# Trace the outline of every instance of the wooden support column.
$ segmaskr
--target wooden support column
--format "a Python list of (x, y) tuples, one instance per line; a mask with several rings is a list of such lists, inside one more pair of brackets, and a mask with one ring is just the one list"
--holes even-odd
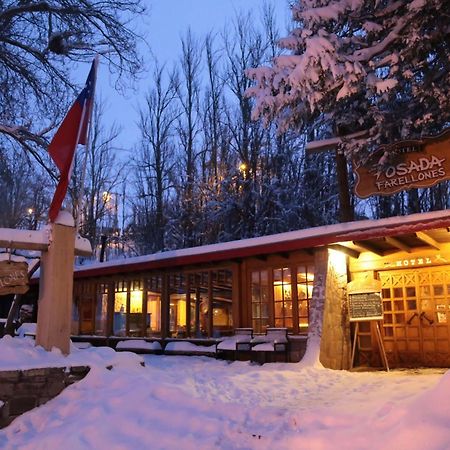
[(338, 150), (339, 145), (343, 143), (343, 139), (361, 138), (366, 136), (367, 132), (363, 131), (344, 136), (318, 141), (309, 142), (306, 146), (306, 153), (310, 154), (314, 153), (334, 150), (335, 154), (336, 168), (337, 182), (339, 194), (340, 218), (340, 222), (349, 222), (354, 220), (354, 212), (350, 197), (348, 174), (347, 160), (344, 153), (339, 151)]
[(162, 283), (161, 306), (161, 337), (165, 338), (169, 337), (170, 333), (170, 295), (169, 274), (164, 272), (162, 275)]
[(213, 335), (213, 286), (212, 271), (208, 271), (208, 308), (207, 327), (207, 331), (208, 337), (212, 337)]
[(239, 263), (233, 263), (231, 267), (232, 273), (232, 309), (233, 327), (238, 328), (236, 327), (241, 327), (242, 320), (240, 312), (240, 307), (239, 300), (246, 297), (240, 294), (242, 288), (241, 286), (240, 267)]
[(201, 296), (200, 287), (196, 285), (195, 304), (195, 337), (201, 337), (202, 333), (201, 332), (201, 326), (200, 322), (201, 314), (200, 310), (201, 306)]
[(186, 290), (186, 335), (187, 337), (191, 337), (192, 333), (191, 326), (191, 285), (190, 280), (191, 282), (191, 276), (190, 272), (185, 274), (186, 280), (185, 288)]
[(66, 355), (70, 353), (70, 338), (73, 291), (73, 270), (74, 262), (75, 230), (73, 218), (69, 222), (67, 211), (64, 215), (60, 214), (55, 223), (51, 224), (51, 241), (47, 252), (42, 253), (40, 280), (38, 317), (37, 322), (36, 345), (40, 345), (49, 351), (54, 347), (59, 348)]
[(349, 222), (354, 220), (354, 212), (351, 204), (350, 197), (350, 191), (348, 179), (348, 174), (347, 161), (345, 155), (341, 152), (337, 151), (335, 152), (336, 164), (336, 168), (340, 205), (340, 222)]

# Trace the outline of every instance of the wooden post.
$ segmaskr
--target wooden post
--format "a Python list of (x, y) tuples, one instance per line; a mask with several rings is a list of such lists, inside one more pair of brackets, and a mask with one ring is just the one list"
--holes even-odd
[(335, 151), (336, 166), (336, 170), (339, 194), (340, 208), (340, 222), (349, 222), (354, 220), (354, 213), (350, 198), (350, 190), (348, 178), (348, 174), (347, 161), (345, 155), (341, 152)]
[(344, 138), (350, 139), (366, 137), (367, 132), (363, 131), (344, 136), (322, 140), (309, 142), (306, 146), (306, 154), (328, 151), (334, 151), (335, 155), (337, 181), (339, 193), (340, 211), (340, 222), (348, 222), (354, 220), (354, 211), (351, 203), (349, 186), (347, 162), (345, 155), (342, 152), (338, 151), (338, 146), (343, 143)]
[(36, 345), (40, 345), (49, 351), (54, 347), (59, 348), (66, 355), (70, 353), (70, 342), (71, 316), (73, 292), (73, 275), (75, 236), (75, 230), (73, 218), (68, 212), (64, 211), (58, 215), (55, 223), (51, 224), (51, 241), (47, 252), (42, 253), (39, 296), (39, 304), (37, 324)]
[(185, 273), (186, 279), (186, 284), (185, 282), (186, 290), (186, 337), (191, 337), (192, 332), (191, 327), (191, 283), (190, 285), (191, 276), (188, 272), (186, 275)]
[(208, 306), (207, 327), (207, 333), (208, 337), (212, 337), (213, 335), (213, 283), (212, 270), (208, 271)]

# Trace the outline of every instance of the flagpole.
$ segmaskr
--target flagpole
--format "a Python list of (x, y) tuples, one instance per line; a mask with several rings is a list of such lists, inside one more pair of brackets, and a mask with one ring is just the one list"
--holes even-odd
[[(84, 187), (86, 176), (87, 168), (87, 164), (89, 149), (91, 145), (91, 125), (89, 122), (88, 127), (87, 134), (84, 157), (81, 180), (80, 189), (76, 206), (76, 226), (75, 228), (77, 234), (80, 228), (82, 207), (84, 192)], [(80, 123), (83, 124), (86, 113), (86, 105), (84, 105), (82, 113), (82, 118)], [(97, 76), (97, 68), (99, 60), (99, 56), (98, 53), (95, 57), (95, 70)], [(79, 140), (82, 129), (82, 125), (78, 131), (77, 144)], [(91, 120), (94, 106), (94, 97), (92, 103)], [(96, 75), (94, 83), (96, 83)], [(94, 87), (94, 93), (95, 91), (95, 85)]]

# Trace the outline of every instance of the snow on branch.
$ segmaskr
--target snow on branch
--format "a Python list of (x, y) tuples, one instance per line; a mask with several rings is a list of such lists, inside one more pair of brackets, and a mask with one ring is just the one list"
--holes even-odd
[[(247, 70), (247, 75), (254, 83), (245, 93), (255, 100), (252, 117), (267, 122), (275, 120), (279, 130), (284, 131), (291, 127), (311, 127), (317, 138), (319, 130), (314, 130), (314, 124), (326, 116), (327, 126), (320, 129), (338, 136), (370, 130), (366, 148), (374, 148), (380, 144), (404, 138), (437, 133), (450, 121), (450, 67), (448, 42), (450, 2), (443, 0), (400, 0), (392, 2), (374, 2), (367, 0), (338, 0), (334, 1), (310, 0), (297, 0), (291, 9), (295, 25), (289, 35), (279, 41), (279, 46), (290, 53), (273, 59), (271, 65)], [(343, 143), (347, 150), (359, 151), (362, 145), (357, 139)]]

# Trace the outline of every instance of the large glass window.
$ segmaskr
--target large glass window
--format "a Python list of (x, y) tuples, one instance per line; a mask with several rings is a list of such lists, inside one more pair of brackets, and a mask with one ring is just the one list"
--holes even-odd
[(292, 292), (291, 285), (291, 268), (278, 268), (273, 270), (274, 307), (274, 323), (275, 327), (286, 327), (292, 330), (293, 324)]
[(97, 299), (95, 321), (95, 334), (105, 336), (107, 333), (107, 319), (108, 297), (108, 285), (103, 283), (97, 285)]
[(126, 336), (126, 315), (128, 311), (127, 299), (128, 285), (127, 281), (122, 280), (115, 283), (115, 289), (114, 304), (113, 327), (113, 334), (117, 336)]
[[(314, 267), (310, 265), (288, 265), (290, 266), (251, 271), (251, 294), (252, 316), (252, 325), (255, 333), (264, 333), (268, 326), (288, 328), (292, 332), (304, 333), (308, 331), (309, 319), (309, 306), (312, 295), (314, 276)], [(270, 297), (269, 283), (273, 293)], [(268, 314), (272, 309), (273, 317)]]
[(204, 337), (208, 336), (208, 325), (209, 311), (208, 290), (209, 276), (208, 272), (197, 272), (189, 275), (190, 279), (190, 303), (191, 307), (190, 312), (190, 330), (192, 335), (196, 337)]
[(310, 265), (297, 266), (297, 284), (298, 306), (299, 315), (298, 319), (299, 323), (299, 329), (300, 333), (308, 331), (309, 321), (309, 311), (310, 301), (312, 297), (314, 276), (314, 267)]
[(263, 333), (269, 325), (269, 291), (268, 270), (251, 271), (251, 292), (252, 314), (252, 325), (255, 333)]
[(159, 275), (155, 275), (147, 278), (147, 304), (146, 327), (146, 336), (159, 335), (161, 332), (161, 303), (162, 281), (162, 277)]
[(142, 336), (144, 327), (143, 320), (143, 284), (142, 280), (132, 280), (130, 283), (130, 302), (129, 307), (128, 328), (129, 326), (128, 335), (131, 336)]
[(228, 270), (219, 270), (211, 272), (213, 292), (213, 336), (219, 336), (229, 334), (231, 333), (233, 328), (232, 305), (232, 272)]
[(170, 300), (170, 332), (172, 336), (182, 337), (186, 337), (186, 299), (185, 276), (181, 273), (177, 273), (175, 274), (171, 274), (169, 278)]

